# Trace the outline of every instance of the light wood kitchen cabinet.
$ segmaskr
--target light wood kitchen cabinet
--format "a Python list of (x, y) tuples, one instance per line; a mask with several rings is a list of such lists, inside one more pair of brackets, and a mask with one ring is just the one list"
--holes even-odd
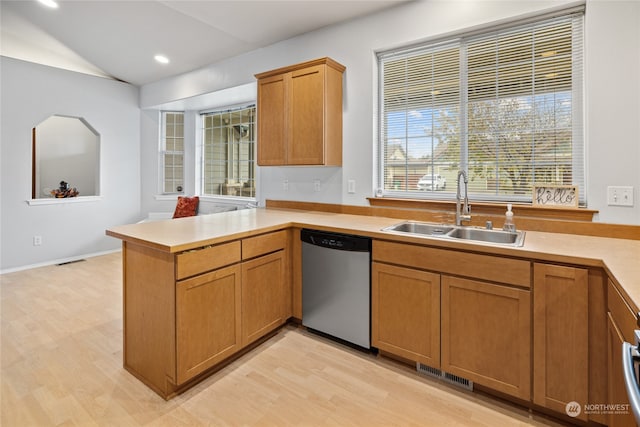
[(371, 302), (372, 324), (372, 345), (383, 351), (436, 368), (440, 367), (440, 274), (373, 262), (372, 267), (372, 298)]
[(242, 344), (246, 345), (260, 338), (285, 323), (289, 317), (286, 309), (287, 295), (287, 283), (285, 279), (285, 254), (282, 250), (275, 253), (257, 258), (250, 261), (243, 262), (242, 267)]
[(529, 289), (520, 289), (474, 280), (442, 275), (442, 357), (441, 364), (442, 370), (473, 381), (501, 392), (526, 400), (530, 399), (531, 364), (531, 324), (530, 293)]
[[(589, 367), (588, 349), (589, 337), (588, 294), (588, 270), (582, 268), (534, 263), (534, 318), (533, 337), (534, 354), (533, 403), (564, 414), (568, 403), (573, 402), (583, 405), (589, 403), (588, 389)], [(587, 421), (588, 414), (582, 410), (575, 418)]]
[(177, 382), (181, 384), (199, 374), (230, 356), (241, 348), (240, 320), (241, 306), (241, 272), (238, 264), (176, 283), (176, 334)]
[(287, 246), (289, 237), (286, 231), (282, 230), (245, 239), (242, 242), (242, 320), (242, 345), (248, 345), (285, 323), (291, 315), (291, 293), (288, 269), (288, 253)]
[[(636, 324), (636, 316), (620, 294), (613, 283), (609, 279), (608, 284), (608, 374), (608, 403), (614, 405), (630, 405), (625, 386), (622, 365), (622, 345), (624, 341), (634, 343), (633, 331), (638, 328)], [(635, 426), (635, 419), (629, 407), (628, 411), (620, 413), (608, 413), (608, 426), (613, 427)]]
[(244, 348), (284, 324), (291, 315), (291, 294), (289, 268), (289, 233), (286, 229), (232, 241), (206, 246), (173, 254), (129, 242), (123, 243), (124, 275), (124, 367), (164, 398), (168, 399), (187, 388)]
[(435, 272), (468, 277), (498, 283), (502, 283), (527, 288), (531, 287), (531, 263), (526, 260), (452, 250), (416, 245), (377, 240), (373, 240), (372, 251), (373, 260), (391, 264), (402, 265)]
[(530, 301), (531, 263), (524, 260), (384, 241), (374, 240), (372, 255), (372, 345), (395, 355), (430, 366), (523, 399), (530, 399), (531, 369), (531, 306)]
[(345, 67), (328, 57), (257, 74), (258, 84), (257, 107), (258, 117), (258, 164), (262, 166), (277, 165), (309, 165), (342, 166), (342, 78)]

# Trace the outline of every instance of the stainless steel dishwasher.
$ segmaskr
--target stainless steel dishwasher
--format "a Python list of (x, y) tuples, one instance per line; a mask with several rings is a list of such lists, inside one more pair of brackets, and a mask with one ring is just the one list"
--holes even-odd
[(302, 251), (302, 299), (303, 305), (302, 324), (312, 330), (318, 331), (367, 349), (370, 349), (370, 262), (371, 240), (366, 237), (305, 229), (301, 231)]

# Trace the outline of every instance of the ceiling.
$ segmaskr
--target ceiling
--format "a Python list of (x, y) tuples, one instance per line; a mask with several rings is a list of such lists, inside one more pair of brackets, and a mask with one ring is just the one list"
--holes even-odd
[[(0, 55), (120, 80), (139, 86), (183, 73), (311, 31), (397, 5), (408, 0), (287, 0), (283, 1), (261, 0), (225, 0), (173, 1), (141, 0), (114, 1), (90, 0), (77, 1), (58, 0), (59, 8), (51, 9), (34, 0), (0, 0)], [(157, 63), (153, 57), (161, 53), (170, 59), (169, 65)]]

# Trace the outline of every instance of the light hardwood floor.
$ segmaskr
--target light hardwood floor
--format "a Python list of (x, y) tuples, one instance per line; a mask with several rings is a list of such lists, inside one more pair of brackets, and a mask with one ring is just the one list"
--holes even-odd
[(122, 368), (122, 320), (121, 253), (114, 253), (67, 265), (38, 268), (1, 275), (1, 423), (2, 427), (23, 426), (487, 426), (557, 425), (551, 421), (481, 395), (459, 390), (418, 374), (409, 367), (345, 347), (292, 326), (285, 327), (274, 337), (183, 394), (165, 402)]

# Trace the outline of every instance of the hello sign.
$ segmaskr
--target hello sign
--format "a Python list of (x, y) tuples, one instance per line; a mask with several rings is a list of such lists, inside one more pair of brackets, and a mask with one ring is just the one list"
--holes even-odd
[(557, 186), (550, 185), (546, 186), (534, 186), (533, 191), (533, 205), (537, 206), (562, 207), (577, 208), (579, 203), (577, 186)]

